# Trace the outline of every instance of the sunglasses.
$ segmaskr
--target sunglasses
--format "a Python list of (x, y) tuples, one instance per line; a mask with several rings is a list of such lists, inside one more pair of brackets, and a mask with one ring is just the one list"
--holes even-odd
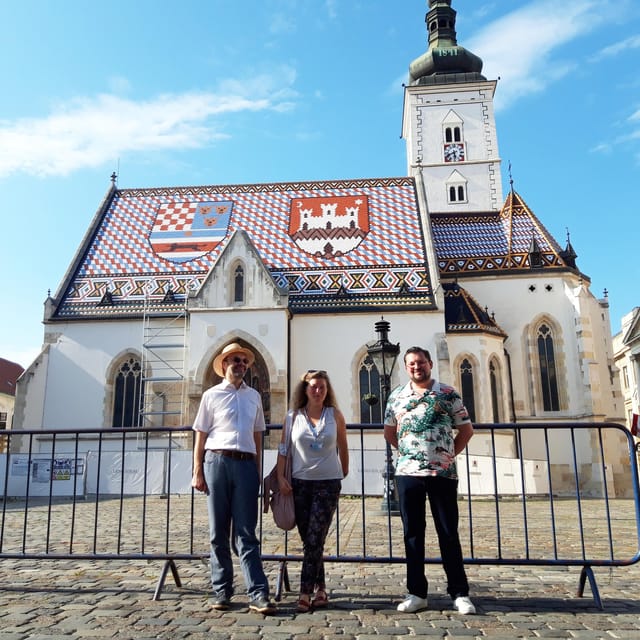
[(310, 369), (303, 375), (302, 379), (304, 380), (308, 380), (313, 378), (317, 376), (323, 376), (327, 377), (327, 373), (325, 370), (315, 369)]
[(241, 364), (241, 363), (248, 367), (249, 363), (249, 359), (245, 357), (246, 358), (242, 358), (238, 356), (229, 359), (234, 363), (237, 364)]

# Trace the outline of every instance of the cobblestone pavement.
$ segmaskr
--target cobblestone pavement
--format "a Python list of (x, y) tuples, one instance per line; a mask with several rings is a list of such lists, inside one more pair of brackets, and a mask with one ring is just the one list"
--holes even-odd
[[(435, 563), (425, 567), (430, 580), (429, 609), (415, 614), (399, 613), (395, 606), (404, 595), (404, 568), (403, 564), (350, 562), (327, 564), (327, 579), (331, 602), (328, 609), (300, 615), (295, 610), (299, 563), (289, 563), (289, 574), (292, 592), (284, 592), (276, 615), (267, 617), (249, 612), (240, 573), (236, 570), (236, 592), (230, 612), (214, 612), (209, 603), (208, 564), (198, 560), (175, 562), (182, 586), (177, 587), (170, 571), (158, 600), (152, 599), (164, 565), (162, 560), (33, 560), (0, 558), (0, 640), (87, 638), (140, 639), (151, 638), (229, 638), (233, 640), (292, 638), (296, 640), (394, 638), (409, 636), (456, 639), (568, 638), (596, 639), (603, 638), (640, 638), (640, 566), (593, 569), (604, 607), (603, 611), (596, 606), (587, 581), (583, 598), (576, 597), (580, 567), (497, 566), (492, 564), (471, 564), (467, 569), (478, 614), (464, 617), (454, 612), (445, 590), (443, 570)], [(633, 553), (638, 546), (634, 519), (624, 518), (628, 533), (627, 546)], [(279, 567), (276, 562), (264, 562), (274, 591)], [(547, 523), (528, 522), (533, 529), (546, 527)], [(349, 522), (348, 508), (342, 510), (342, 523)], [(563, 539), (572, 548), (584, 542)], [(587, 525), (588, 538), (600, 536)], [(518, 525), (515, 521), (507, 526), (516, 534)], [(34, 511), (29, 522), (38, 525)]]

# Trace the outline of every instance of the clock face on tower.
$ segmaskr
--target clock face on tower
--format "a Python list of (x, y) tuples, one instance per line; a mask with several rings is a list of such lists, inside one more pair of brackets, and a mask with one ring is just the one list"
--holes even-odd
[(444, 158), (445, 162), (459, 162), (464, 161), (465, 157), (464, 146), (462, 143), (448, 143), (444, 145)]

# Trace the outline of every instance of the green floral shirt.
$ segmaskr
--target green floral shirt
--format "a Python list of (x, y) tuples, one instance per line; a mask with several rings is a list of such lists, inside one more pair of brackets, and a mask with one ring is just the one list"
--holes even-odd
[(471, 421), (460, 396), (454, 388), (434, 381), (432, 388), (423, 393), (418, 389), (415, 393), (410, 382), (395, 389), (389, 396), (385, 413), (385, 425), (396, 426), (398, 439), (398, 458), (396, 468), (396, 475), (426, 476), (440, 476), (457, 480), (457, 473), (454, 449), (454, 428)]

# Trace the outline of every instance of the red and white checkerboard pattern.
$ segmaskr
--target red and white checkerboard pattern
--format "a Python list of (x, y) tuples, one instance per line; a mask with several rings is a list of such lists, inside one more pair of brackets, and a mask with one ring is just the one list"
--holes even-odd
[[(220, 202), (233, 202), (226, 239), (239, 229), (246, 231), (264, 263), (280, 286), (289, 289), (290, 277), (297, 275), (294, 296), (335, 295), (334, 278), (349, 289), (353, 284), (350, 272), (356, 271), (359, 278), (357, 292), (365, 294), (393, 293), (404, 280), (417, 292), (430, 292), (430, 285), (423, 266), (426, 261), (414, 183), (409, 177), (355, 181), (337, 181), (329, 183), (312, 183), (245, 185), (199, 189), (197, 194), (190, 188), (166, 190), (122, 191), (112, 202), (85, 258), (75, 275), (67, 297), (59, 313), (73, 315), (85, 306), (93, 314), (107, 282), (111, 291), (117, 290), (119, 303), (135, 302), (149, 295), (163, 296), (164, 287), (150, 294), (149, 286), (173, 278), (193, 278), (199, 285), (224, 248), (224, 240), (204, 255), (194, 260), (171, 263), (155, 252), (151, 239), (152, 232), (180, 235), (191, 230), (199, 205)], [(361, 195), (368, 197), (370, 230), (363, 242), (347, 253), (326, 258), (310, 255), (297, 246), (289, 234), (291, 200), (316, 197), (323, 198), (355, 197)]]
[(168, 203), (162, 204), (159, 208), (159, 212), (153, 227), (153, 232), (162, 231), (181, 231), (188, 225), (190, 228), (197, 206), (197, 202), (181, 202), (179, 203)]

